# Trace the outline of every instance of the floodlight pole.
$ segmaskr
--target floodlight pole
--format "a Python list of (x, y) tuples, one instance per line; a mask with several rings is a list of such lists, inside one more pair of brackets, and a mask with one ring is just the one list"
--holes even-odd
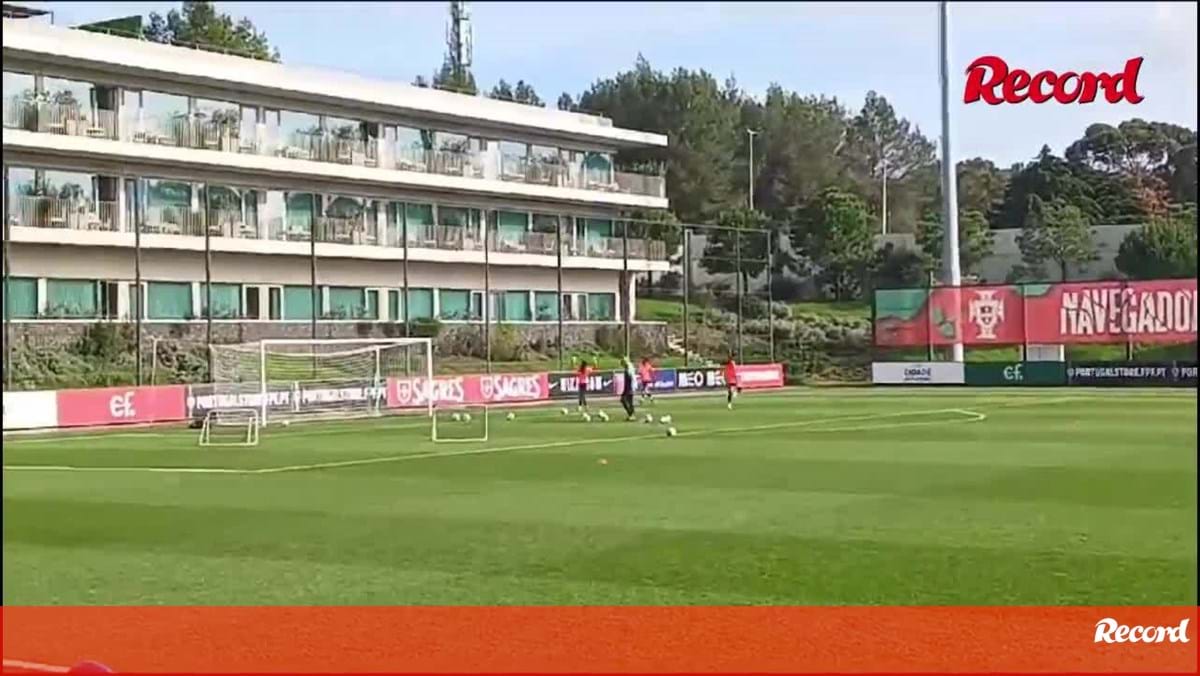
[(951, 149), (951, 126), (949, 88), (950, 84), (948, 42), (948, 9), (946, 0), (939, 3), (939, 25), (941, 112), (942, 132), (941, 157), (943, 204), (943, 222), (945, 226), (943, 257), (944, 283), (950, 288), (955, 304), (953, 315), (955, 323), (955, 342), (952, 349), (952, 361), (962, 362), (964, 357), (963, 346), (961, 342), (959, 290), (961, 282), (955, 165), (953, 161)]

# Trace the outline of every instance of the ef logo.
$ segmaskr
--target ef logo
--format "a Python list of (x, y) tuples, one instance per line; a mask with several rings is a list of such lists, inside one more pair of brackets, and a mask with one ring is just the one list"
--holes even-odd
[(115, 395), (110, 399), (109, 406), (111, 416), (115, 418), (132, 418), (137, 414), (133, 404), (134, 391), (127, 391), (123, 394), (119, 394)]
[(1018, 104), (1027, 100), (1038, 105), (1053, 100), (1061, 104), (1087, 104), (1095, 102), (1098, 91), (1103, 91), (1105, 101), (1115, 104), (1124, 101), (1135, 105), (1144, 99), (1136, 90), (1138, 76), (1143, 62), (1143, 57), (1129, 59), (1120, 73), (1064, 72), (1060, 74), (1047, 70), (1034, 74), (1022, 69), (1011, 69), (1002, 58), (995, 56), (981, 56), (971, 63), (966, 71), (967, 79), (964, 95), (964, 103), (969, 104), (982, 100), (991, 105)]

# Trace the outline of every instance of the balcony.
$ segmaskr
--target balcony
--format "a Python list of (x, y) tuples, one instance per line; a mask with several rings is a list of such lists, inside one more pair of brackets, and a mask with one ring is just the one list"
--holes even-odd
[(408, 228), (408, 247), (466, 251), (483, 251), (482, 233), (476, 230), (457, 226), (435, 225), (423, 225)]
[(375, 224), (366, 221), (362, 218), (318, 217), (315, 221), (317, 242), (363, 245), (378, 245), (378, 239)]
[(558, 237), (556, 233), (535, 232), (507, 233), (500, 233), (492, 232), (491, 243), (492, 250), (501, 253), (525, 253), (539, 255), (557, 255)]
[[(626, 240), (619, 237), (606, 237), (588, 236), (569, 243), (568, 250), (572, 255), (598, 258), (619, 259), (624, 258), (626, 251)], [(635, 260), (640, 259), (658, 261), (667, 261), (667, 252), (665, 242), (649, 239), (641, 239), (629, 238), (628, 243), (628, 258)]]
[(406, 171), (475, 178), (483, 178), (485, 174), (484, 167), (480, 155), (463, 151), (447, 150), (430, 150), (408, 147), (396, 148), (394, 164), (390, 168)]
[(114, 231), (118, 229), (117, 206), (115, 202), (40, 196), (19, 196), (10, 206), (9, 224), (15, 226), (95, 231)]
[(4, 102), (4, 128), (22, 129), (35, 132), (114, 140), (118, 139), (118, 127), (115, 111), (96, 109), (82, 109), (76, 104), (65, 104), (25, 99), (20, 97), (13, 97)]

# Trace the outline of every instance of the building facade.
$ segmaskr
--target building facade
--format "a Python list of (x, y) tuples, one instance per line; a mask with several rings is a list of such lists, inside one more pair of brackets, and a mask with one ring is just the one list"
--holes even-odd
[(668, 247), (629, 215), (668, 208), (663, 177), (617, 171), (612, 160), (618, 150), (666, 146), (666, 136), (618, 128), (599, 116), (553, 110), (5, 18), (3, 44), (6, 318), (18, 323), (141, 319), (145, 322), (410, 322), (428, 319), (466, 323), (492, 321), (522, 324), (623, 322), (633, 315), (635, 274), (668, 270)]

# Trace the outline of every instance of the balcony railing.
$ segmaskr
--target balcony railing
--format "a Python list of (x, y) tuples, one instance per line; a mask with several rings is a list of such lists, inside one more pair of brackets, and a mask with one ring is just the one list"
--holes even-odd
[(194, 236), (204, 236), (204, 212), (194, 211), (186, 205), (169, 205), (165, 206), (155, 205), (146, 207), (141, 219), (141, 232), (149, 234), (160, 234)]
[(525, 253), (541, 255), (557, 255), (556, 248), (558, 241), (557, 233), (531, 232), (527, 231), (518, 233), (504, 233), (492, 232), (491, 241), (492, 250), (501, 253)]
[(37, 196), (20, 196), (11, 203), (9, 219), (10, 225), (17, 226), (47, 228), (59, 228), (76, 230), (113, 231), (118, 229), (117, 206), (116, 202)]
[(356, 218), (320, 217), (316, 220), (316, 241), (334, 243), (374, 245), (378, 243), (377, 230), (374, 223), (366, 221), (361, 217)]
[(21, 97), (11, 97), (4, 102), (4, 124), (6, 128), (23, 129), (45, 133), (115, 140), (119, 137), (115, 111), (99, 109), (85, 109), (76, 104), (63, 104), (29, 100)]
[(241, 239), (257, 239), (261, 236), (257, 218), (253, 212), (244, 215), (240, 209), (211, 209), (207, 212), (206, 221), (210, 237), (225, 237)]
[(530, 157), (515, 155), (500, 155), (500, 176), (501, 180), (553, 186), (570, 186), (568, 167), (563, 163), (554, 159)]
[(395, 150), (395, 169), (425, 173), (476, 178), (482, 178), (485, 173), (483, 164), (479, 155), (462, 151), (446, 150), (431, 150), (409, 147), (402, 147)]
[(435, 225), (424, 225), (420, 226), (410, 226), (408, 230), (408, 243), (409, 247), (455, 250), (478, 251), (483, 249), (482, 233), (474, 229), (457, 226)]

